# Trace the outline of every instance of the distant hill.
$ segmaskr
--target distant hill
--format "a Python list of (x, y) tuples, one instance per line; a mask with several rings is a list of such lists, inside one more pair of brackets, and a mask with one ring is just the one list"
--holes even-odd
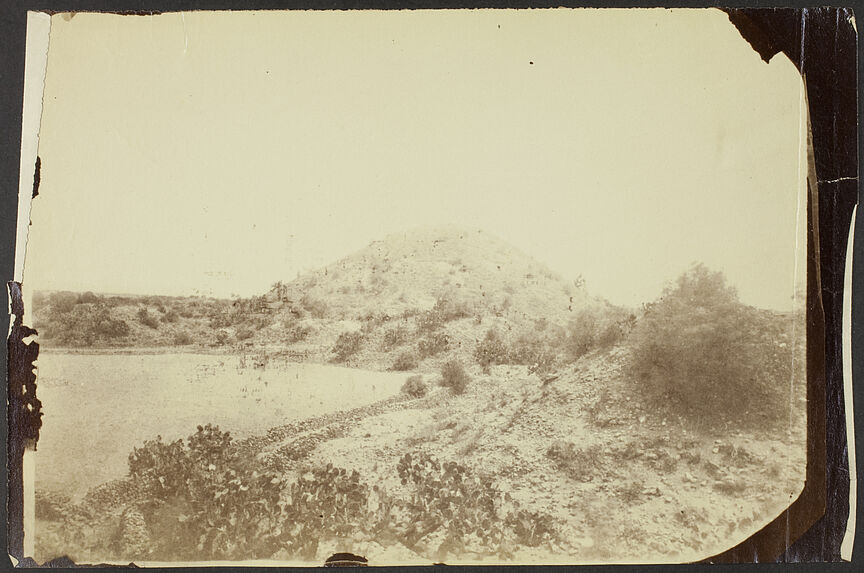
[(265, 296), (265, 305), (274, 316), (270, 326), (263, 329), (256, 340), (262, 345), (288, 343), (291, 353), (304, 359), (339, 362), (369, 368), (427, 369), (437, 367), (443, 359), (456, 357), (468, 362), (490, 330), (499, 332), (505, 344), (525, 346), (525, 337), (532, 339), (522, 360), (530, 360), (530, 354), (545, 346), (560, 344), (566, 336), (565, 328), (582, 310), (591, 309), (602, 315), (614, 310), (604, 299), (590, 297), (577, 282), (563, 278), (517, 248), (484, 231), (464, 227), (449, 226), (418, 229), (390, 235), (342, 259), (285, 283), (276, 283)]
[[(329, 316), (345, 319), (360, 318), (370, 311), (396, 316), (412, 309), (430, 309), (440, 297), (452, 297), (469, 305), (474, 314), (506, 313), (510, 318), (559, 320), (590, 302), (585, 291), (509, 244), (484, 231), (452, 226), (420, 229), (388, 236), (351, 255), (288, 283), (284, 292), (287, 299), (298, 302), (324, 302)], [(268, 298), (274, 299), (272, 290)]]
[[(470, 363), (485, 337), (521, 355), (517, 360), (528, 364), (544, 351), (560, 354), (568, 340), (568, 327), (587, 311), (606, 324), (621, 320), (625, 312), (589, 295), (577, 282), (563, 278), (513, 246), (482, 230), (450, 226), (414, 230), (387, 236), (350, 255), (289, 282), (277, 282), (263, 295), (231, 301), (190, 297), (108, 297), (94, 294), (54, 293), (34, 298), (35, 324), (47, 346), (97, 347), (204, 347), (227, 351), (285, 355), (296, 361), (338, 362), (355, 367), (408, 370), (437, 368), (442, 360), (455, 357)], [(500, 360), (504, 350), (494, 347), (487, 361)]]

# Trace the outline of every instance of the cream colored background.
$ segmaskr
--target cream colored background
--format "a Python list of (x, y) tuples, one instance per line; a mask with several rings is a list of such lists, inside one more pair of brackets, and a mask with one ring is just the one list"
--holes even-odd
[(803, 102), (800, 78), (784, 55), (764, 64), (720, 11), (712, 10), (433, 11), (427, 12), (192, 13), (137, 17), (83, 14), (53, 17), (40, 139), (42, 186), (34, 207), (24, 280), (30, 288), (154, 294), (259, 294), (273, 282), (332, 261), (388, 233), (428, 224), (457, 223), (487, 229), (569, 277), (584, 275), (589, 291), (617, 303), (635, 304), (655, 298), (664, 284), (696, 259), (726, 272), (746, 303), (788, 309), (794, 289), (795, 264), (803, 257)]

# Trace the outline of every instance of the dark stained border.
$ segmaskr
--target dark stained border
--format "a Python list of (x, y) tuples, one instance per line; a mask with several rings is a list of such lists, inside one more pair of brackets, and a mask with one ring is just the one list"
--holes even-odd
[(745, 542), (713, 558), (712, 562), (747, 562), (780, 559), (787, 562), (839, 560), (842, 539), (849, 510), (849, 474), (842, 372), (842, 337), (841, 324), (848, 231), (858, 192), (857, 35), (849, 19), (853, 11), (840, 8), (816, 8), (812, 9), (727, 9), (730, 21), (766, 62), (781, 51), (795, 64), (804, 79), (807, 94), (812, 141), (808, 182), (808, 457), (806, 485), (802, 494), (781, 516)]
[[(857, 201), (858, 154), (857, 37), (845, 17), (851, 12), (836, 8), (756, 9), (727, 9), (731, 21), (749, 44), (766, 60), (780, 51), (792, 60), (806, 78), (813, 139), (813, 157), (818, 184), (810, 188), (808, 200), (812, 201), (808, 226), (808, 387), (809, 417), (816, 422), (808, 430), (808, 465), (805, 491), (783, 516), (740, 545), (713, 558), (711, 562), (808, 562), (837, 560), (848, 509), (848, 468), (842, 376), (841, 322), (846, 241), (852, 209)], [(490, 0), (475, 2), (382, 0), (364, 1), (303, 0), (296, 2), (266, 0), (243, 3), (227, 1), (54, 1), (31, 2), (18, 0), (0, 5), (0, 138), (4, 152), (0, 156), (0, 222), (3, 281), (12, 279), (17, 193), (26, 10), (63, 11), (107, 11), (139, 14), (198, 9), (357, 9), (590, 6), (706, 6), (702, 3), (615, 2), (505, 2)], [(16, 456), (9, 457), (9, 478), (13, 477)], [(854, 316), (860, 315), (860, 301), (853, 297)]]
[(36, 396), (36, 377), (34, 369), (34, 363), (38, 357), (39, 346), (36, 342), (26, 343), (25, 339), (37, 332), (22, 324), (23, 308), (21, 285), (16, 282), (9, 282), (7, 286), (14, 320), (7, 344), (8, 359), (7, 366), (8, 385), (7, 390), (8, 439), (7, 447), (9, 478), (9, 496), (8, 501), (9, 521), (9, 552), (13, 555), (21, 555), (23, 551), (23, 488), (22, 461), (25, 448), (34, 448), (38, 441), (41, 424), (41, 403)]

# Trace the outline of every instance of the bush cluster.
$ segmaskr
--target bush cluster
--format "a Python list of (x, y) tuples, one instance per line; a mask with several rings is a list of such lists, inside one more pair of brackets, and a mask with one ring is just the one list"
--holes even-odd
[(537, 546), (559, 541), (558, 529), (549, 516), (526, 511), (494, 485), (491, 479), (454, 462), (442, 462), (423, 454), (406, 454), (400, 459), (395, 472), (409, 491), (396, 495), (377, 486), (369, 487), (358, 472), (332, 466), (294, 467), (289, 474), (271, 471), (216, 426), (206, 425), (184, 441), (165, 442), (160, 438), (146, 442), (129, 455), (129, 478), (112, 486), (93, 489), (81, 505), (74, 505), (65, 497), (37, 499), (39, 518), (62, 524), (62, 549), (73, 555), (93, 551), (116, 555), (119, 559), (198, 560), (275, 559), (315, 559), (320, 542), (337, 539), (374, 539), (383, 544), (398, 542), (422, 554), (457, 555), (465, 551), (508, 556), (519, 545)]
[(422, 332), (430, 332), (438, 329), (448, 322), (471, 316), (471, 309), (469, 303), (463, 300), (458, 300), (457, 296), (453, 293), (449, 293), (438, 297), (435, 304), (430, 310), (420, 314), (417, 319), (417, 323), (418, 329)]
[(412, 397), (417, 398), (425, 396), (427, 392), (427, 387), (423, 380), (422, 375), (415, 375), (407, 378), (401, 389), (402, 392)]
[(402, 507), (411, 518), (400, 524), (400, 537), (408, 547), (415, 547), (432, 532), (441, 531), (445, 534), (438, 546), (429, 548), (441, 559), (470, 550), (495, 553), (504, 558), (511, 556), (513, 548), (518, 545), (535, 547), (560, 541), (559, 533), (551, 517), (519, 508), (510, 495), (497, 488), (489, 476), (477, 475), (464, 465), (454, 462), (441, 462), (426, 453), (408, 454), (402, 456), (397, 466), (397, 471), (403, 485), (410, 485), (415, 493)]
[(588, 307), (580, 310), (568, 325), (564, 341), (565, 350), (570, 359), (575, 360), (596, 349), (607, 349), (619, 343), (629, 332), (635, 322), (636, 316), (614, 307), (606, 308), (596, 308)]
[(399, 354), (396, 358), (390, 370), (399, 371), (409, 371), (417, 368), (419, 362), (418, 357), (413, 352), (406, 351)]
[(342, 332), (337, 338), (332, 350), (337, 362), (344, 362), (359, 351), (361, 347), (363, 339), (363, 334), (359, 331), (355, 332)]
[(288, 332), (288, 336), (290, 343), (295, 343), (303, 341), (307, 339), (312, 332), (312, 328), (307, 325), (297, 325), (290, 328)]
[(315, 557), (320, 541), (335, 537), (348, 537), (360, 530), (370, 521), (369, 486), (360, 481), (360, 473), (329, 465), (315, 468), (292, 483), (288, 489), (287, 502), (275, 525), (280, 532), (277, 546), (290, 555), (310, 560)]
[(173, 340), (174, 345), (187, 345), (192, 344), (193, 340), (190, 334), (186, 332), (179, 332), (174, 335)]
[[(72, 293), (54, 293), (48, 297), (48, 308), (40, 312), (35, 325), (40, 334), (46, 338), (65, 344), (76, 346), (88, 346), (99, 343), (106, 344), (115, 344), (121, 341), (131, 333), (131, 328), (125, 320), (117, 317), (107, 299), (101, 298), (96, 302), (79, 302), (79, 296)], [(83, 300), (92, 300), (82, 295)]]
[(308, 294), (303, 296), (300, 302), (302, 308), (310, 314), (314, 318), (320, 319), (326, 317), (329, 311), (329, 308), (327, 304), (324, 300), (316, 298)]
[(460, 361), (452, 359), (444, 363), (441, 370), (441, 378), (440, 385), (449, 389), (456, 394), (463, 394), (471, 380)]
[(510, 352), (501, 336), (496, 329), (488, 329), (484, 338), (475, 348), (474, 357), (479, 365), (487, 372), (490, 365), (508, 363), (511, 357)]
[(764, 426), (778, 422), (788, 415), (790, 380), (804, 378), (792, 370), (803, 361), (803, 348), (791, 340), (792, 316), (754, 309), (741, 304), (734, 289), (728, 286), (722, 273), (712, 271), (698, 264), (679, 277), (676, 283), (666, 289), (659, 300), (649, 305), (633, 330), (630, 369), (646, 399), (661, 407), (671, 408), (675, 413), (700, 423), (710, 424), (731, 422)]
[(157, 329), (159, 325), (159, 322), (157, 318), (149, 313), (149, 310), (145, 307), (140, 307), (137, 312), (137, 317), (140, 323), (148, 327), (153, 329)]
[(385, 332), (382, 341), (382, 350), (389, 351), (408, 342), (409, 334), (410, 334), (408, 328), (402, 325), (398, 325), (386, 331)]
[(148, 441), (129, 456), (129, 476), (143, 494), (138, 505), (151, 530), (161, 531), (152, 548), (152, 553), (160, 558), (189, 559), (267, 558), (280, 549), (297, 558), (313, 559), (319, 541), (330, 536), (352, 532), (364, 522), (368, 488), (359, 482), (359, 475), (330, 465), (313, 469), (290, 484), (282, 476), (248, 460), (240, 454), (228, 433), (207, 424), (184, 442), (180, 440), (166, 444), (159, 439)]
[(440, 354), (448, 349), (450, 344), (450, 338), (445, 332), (433, 332), (418, 340), (418, 350), (420, 358), (423, 359)]
[(247, 325), (241, 325), (236, 329), (235, 333), (235, 337), (238, 341), (242, 341), (250, 339), (254, 335), (255, 331), (251, 326)]

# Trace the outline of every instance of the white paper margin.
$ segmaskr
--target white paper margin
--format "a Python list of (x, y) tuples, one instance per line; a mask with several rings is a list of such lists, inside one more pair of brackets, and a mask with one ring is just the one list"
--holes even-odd
[(846, 529), (841, 546), (841, 558), (846, 561), (851, 561), (855, 535), (857, 494), (857, 480), (855, 446), (853, 398), (852, 373), (851, 322), (852, 318), (852, 281), (854, 234), (857, 209), (856, 204), (851, 217), (847, 248), (844, 288), (842, 327), (842, 350), (843, 366), (844, 404), (846, 423), (848, 461), (850, 486), (849, 497), (849, 514), (847, 520)]
[[(50, 30), (50, 15), (43, 13), (30, 11), (27, 16), (24, 87), (22, 106), (22, 124), (16, 238), (14, 269), (14, 280), (23, 284), (23, 275), (29, 231), (36, 161), (38, 154), (38, 148)], [(27, 448), (24, 453), (23, 470), (24, 556), (34, 555), (35, 538), (35, 452)], [(29, 291), (25, 291), (25, 315), (30, 301)]]

